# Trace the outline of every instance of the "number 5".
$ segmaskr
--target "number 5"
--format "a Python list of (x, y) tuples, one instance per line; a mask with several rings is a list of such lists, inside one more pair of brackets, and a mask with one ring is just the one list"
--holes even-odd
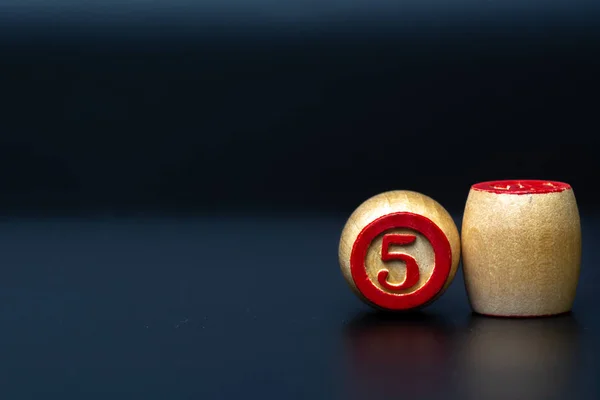
[(411, 288), (418, 283), (419, 277), (419, 269), (416, 260), (410, 255), (398, 253), (390, 253), (389, 250), (390, 245), (404, 245), (412, 243), (416, 240), (416, 236), (409, 234), (387, 234), (383, 236), (382, 245), (382, 252), (381, 257), (382, 261), (397, 260), (405, 261), (406, 267), (406, 276), (404, 281), (398, 284), (392, 284), (387, 281), (389, 271), (385, 269), (379, 271), (377, 278), (380, 285), (389, 290), (398, 290)]

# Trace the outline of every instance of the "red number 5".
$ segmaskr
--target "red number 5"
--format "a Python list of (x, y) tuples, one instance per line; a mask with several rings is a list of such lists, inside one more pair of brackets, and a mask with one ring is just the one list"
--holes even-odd
[(403, 282), (396, 284), (392, 284), (387, 281), (389, 271), (384, 269), (379, 272), (377, 278), (381, 286), (389, 290), (398, 290), (410, 288), (417, 284), (419, 277), (419, 269), (416, 260), (410, 255), (398, 253), (390, 253), (389, 250), (390, 245), (404, 245), (412, 243), (416, 240), (416, 236), (409, 234), (387, 234), (383, 236), (382, 245), (382, 252), (381, 257), (382, 261), (397, 260), (405, 261), (406, 267), (406, 276)]

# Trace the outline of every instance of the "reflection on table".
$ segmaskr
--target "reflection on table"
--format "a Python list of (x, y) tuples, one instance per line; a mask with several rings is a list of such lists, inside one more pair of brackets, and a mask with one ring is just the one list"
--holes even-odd
[(450, 369), (451, 338), (454, 332), (451, 326), (443, 318), (423, 313), (417, 313), (405, 315), (390, 315), (374, 312), (359, 315), (346, 327), (345, 334), (346, 366), (345, 385), (348, 398), (365, 399), (379, 397), (410, 398), (426, 398), (434, 395), (441, 389)]
[(577, 322), (572, 315), (554, 317), (529, 319), (507, 319), (473, 316), (469, 324), (469, 330), (462, 340), (459, 348), (458, 385), (467, 399), (526, 399), (530, 400), (560, 398), (570, 398), (574, 387), (573, 376), (577, 363), (579, 340), (579, 332)]

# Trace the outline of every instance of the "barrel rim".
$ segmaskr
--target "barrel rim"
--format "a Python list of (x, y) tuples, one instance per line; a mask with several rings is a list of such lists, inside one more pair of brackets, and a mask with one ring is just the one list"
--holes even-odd
[(552, 180), (516, 179), (510, 179), (508, 180), (497, 180), (480, 182), (472, 185), (473, 190), (499, 194), (519, 195), (555, 193), (573, 189), (568, 183)]

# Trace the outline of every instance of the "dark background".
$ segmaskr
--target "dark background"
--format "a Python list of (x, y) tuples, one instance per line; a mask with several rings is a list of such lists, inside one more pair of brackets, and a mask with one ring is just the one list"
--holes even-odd
[[(600, 79), (600, 4), (596, 1), (531, 1), (251, 0), (171, 1), (5, 1), (0, 1), (0, 391), (2, 399), (307, 399), (437, 398), (442, 399), (597, 399), (600, 392), (600, 315), (597, 308), (600, 219), (597, 214), (598, 118)], [(430, 195), (449, 209), (460, 229), (461, 215), (471, 183), (502, 178), (556, 179), (573, 185), (581, 211), (583, 250), (581, 277), (573, 314), (555, 318), (519, 320), (485, 318), (471, 314), (460, 270), (447, 292), (425, 311), (399, 316), (373, 312), (353, 295), (342, 278), (337, 261), (338, 236), (349, 213), (369, 196), (389, 189), (412, 189)]]
[(470, 185), (476, 181), (509, 178), (561, 179), (574, 185), (581, 207), (594, 207), (596, 195), (599, 72), (600, 8), (595, 1), (506, 2), (376, 1), (312, 1), (110, 2), (41, 2), (9, 0), (0, 4), (0, 211), (64, 212), (109, 210), (210, 213), (216, 211), (304, 210), (349, 212), (362, 200), (381, 191), (400, 188), (421, 191), (460, 213)]

